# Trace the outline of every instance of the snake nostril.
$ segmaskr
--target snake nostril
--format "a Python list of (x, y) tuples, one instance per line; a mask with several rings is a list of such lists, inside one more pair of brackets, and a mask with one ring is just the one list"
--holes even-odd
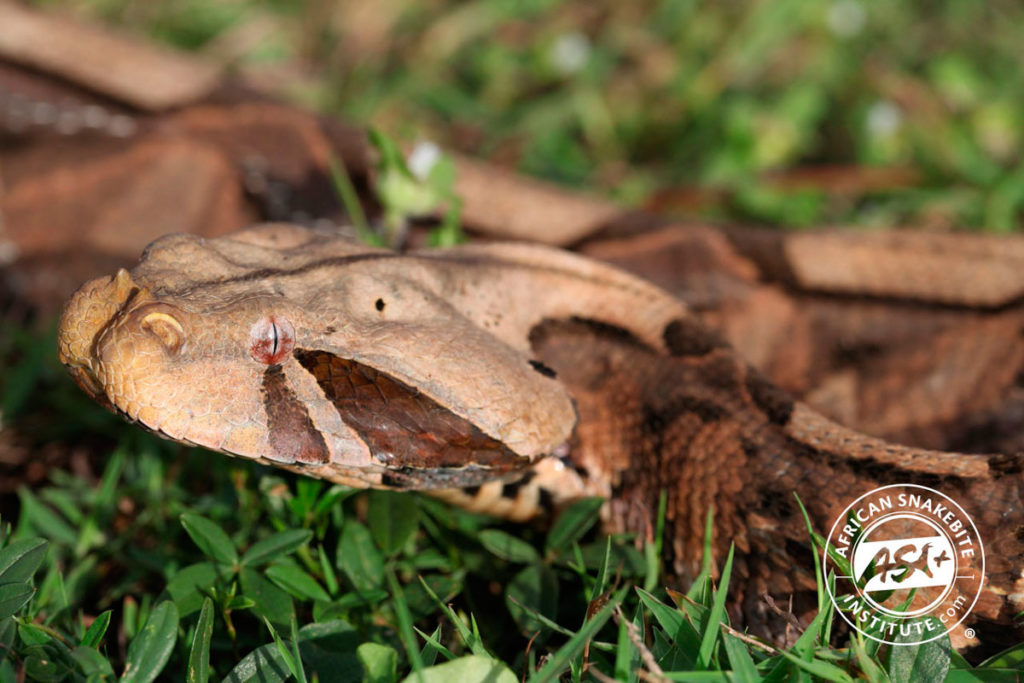
[(163, 312), (153, 312), (145, 316), (140, 324), (141, 328), (157, 337), (169, 353), (176, 354), (184, 344), (185, 336), (182, 326), (173, 316)]

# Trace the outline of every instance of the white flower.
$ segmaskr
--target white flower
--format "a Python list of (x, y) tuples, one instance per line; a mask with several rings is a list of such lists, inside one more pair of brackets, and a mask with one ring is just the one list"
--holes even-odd
[(431, 141), (422, 141), (417, 143), (407, 158), (407, 165), (409, 170), (415, 178), (421, 181), (425, 181), (431, 171), (441, 158), (441, 150), (437, 144)]
[(553, 66), (557, 71), (566, 76), (574, 74), (581, 70), (589, 61), (592, 49), (590, 41), (584, 34), (577, 32), (570, 32), (559, 35), (552, 45), (550, 50), (549, 57)]

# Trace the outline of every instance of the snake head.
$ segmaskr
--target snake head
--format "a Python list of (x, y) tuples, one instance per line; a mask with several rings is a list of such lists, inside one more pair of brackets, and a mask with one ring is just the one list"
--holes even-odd
[(265, 226), (210, 241), (186, 235), (170, 235), (149, 246), (136, 268), (86, 283), (67, 304), (59, 328), (60, 358), (83, 389), (111, 409), (165, 437), (350, 485), (402, 488), (453, 488), (514, 475), (542, 456), (559, 450), (571, 436), (577, 416), (570, 396), (560, 381), (536, 370), (523, 350), (499, 339), (450, 303), (449, 284), (430, 261), (407, 261), (391, 252), (367, 248), (291, 226)]

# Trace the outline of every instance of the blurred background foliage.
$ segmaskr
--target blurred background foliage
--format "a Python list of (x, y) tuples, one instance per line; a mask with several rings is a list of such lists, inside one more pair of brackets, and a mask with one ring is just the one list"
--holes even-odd
[[(698, 219), (753, 222), (793, 228), (840, 225), (1018, 230), (1024, 210), (1024, 4), (1002, 0), (39, 0), (34, 2), (203, 54), (249, 84), (406, 140), (426, 140), (627, 204)], [(396, 681), (418, 656), (427, 666), (444, 653), (428, 643), (440, 638), (457, 656), (477, 649), (472, 638), (454, 637), (452, 625), (478, 618), (487, 646), (517, 671), (533, 671), (577, 628), (609, 582), (658, 583), (657, 551), (642, 555), (623, 539), (609, 546), (592, 538), (593, 508), (544, 533), (452, 510), (424, 497), (358, 493), (166, 443), (124, 424), (89, 401), (71, 385), (55, 358), (52, 337), (43, 345), (27, 332), (0, 336), (0, 359), (17, 358), (0, 382), (0, 414), (23, 430), (65, 440), (33, 450), (20, 445), (36, 489), (0, 480), (0, 519), (15, 521), (12, 535), (0, 524), (0, 553), (14, 548), (42, 568), (34, 597), (17, 620), (0, 618), (0, 648), (18, 652), (0, 665), (0, 679), (64, 680), (67, 671), (109, 680), (133, 660), (131, 644), (145, 630), (163, 593), (173, 599), (177, 615), (165, 628), (167, 672), (182, 672), (195, 652), (209, 655), (209, 669), (218, 675), (285, 658), (263, 626), (275, 628), (356, 677)], [(719, 627), (708, 604), (680, 608), (701, 613), (701, 635), (677, 643), (654, 628), (655, 655), (667, 669), (738, 668), (746, 661), (741, 650), (696, 662), (694, 643)], [(855, 674), (881, 679), (878, 648), (798, 652), (802, 668), (843, 681), (837, 662)], [(626, 619), (619, 621), (616, 645), (591, 655), (604, 671), (637, 677)], [(636, 622), (683, 617), (656, 601), (629, 605)], [(753, 651), (759, 674), (797, 671), (779, 656)], [(286, 632), (297, 614), (301, 623), (338, 628), (301, 637)], [(992, 667), (1018, 666), (1023, 645), (989, 661)], [(451, 600), (458, 618), (425, 614)], [(557, 665), (582, 678), (579, 654)], [(437, 623), (414, 643), (412, 624)], [(19, 569), (18, 600), (30, 600)], [(46, 563), (33, 538), (48, 542)], [(98, 464), (86, 453), (113, 452)], [(946, 657), (919, 657), (950, 666)]]
[(1020, 61), (1024, 5), (1009, 0), (932, 2), (839, 0), (636, 1), (526, 0), (336, 2), (327, 0), (169, 0), (141, 3), (124, 0), (41, 0), (36, 4), (62, 8), (204, 54), (258, 86), (319, 109), (408, 138), (426, 138), (554, 181), (608, 195), (625, 203), (689, 216), (799, 227), (827, 224), (1007, 230), (1019, 228), (1024, 207), (1024, 166), (1021, 162), (1024, 84)]

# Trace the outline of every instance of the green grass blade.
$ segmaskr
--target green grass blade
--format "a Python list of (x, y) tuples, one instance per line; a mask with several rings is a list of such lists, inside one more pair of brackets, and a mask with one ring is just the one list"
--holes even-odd
[(397, 622), (397, 629), (401, 642), (406, 650), (407, 656), (414, 672), (420, 671), (424, 668), (420, 658), (412, 623), (413, 622), (408, 605), (405, 599), (405, 595), (392, 570), (388, 569), (387, 575), (388, 585), (393, 597)]
[(207, 596), (203, 601), (190, 650), (187, 671), (187, 683), (206, 683), (209, 677), (209, 663), (210, 645), (213, 628), (213, 601)]
[(472, 628), (467, 627), (465, 623), (454, 611), (450, 606), (441, 601), (437, 595), (424, 580), (420, 577), (421, 583), (426, 591), (449, 619), (458, 632), (463, 641), (473, 654), (484, 657), (491, 658), (491, 654), (487, 650), (483, 643), (475, 626), (475, 621)]
[(698, 667), (705, 670), (711, 666), (713, 653), (721, 630), (720, 626), (725, 618), (725, 603), (732, 567), (735, 547), (731, 546), (724, 566), (719, 584), (718, 590), (713, 593), (713, 600), (711, 609), (698, 653)]
[(569, 665), (570, 661), (603, 626), (607, 622), (630, 588), (626, 586), (621, 589), (592, 617), (588, 619), (581, 629), (550, 657), (540, 670), (532, 674), (528, 680), (532, 683), (544, 683), (558, 678)]
[(742, 683), (751, 683), (762, 680), (757, 671), (756, 666), (745, 644), (738, 638), (730, 633), (722, 633), (722, 642), (732, 670), (733, 679)]
[(81, 646), (97, 649), (104, 636), (111, 620), (112, 610), (106, 610), (95, 618), (93, 622), (86, 631), (80, 643)]

